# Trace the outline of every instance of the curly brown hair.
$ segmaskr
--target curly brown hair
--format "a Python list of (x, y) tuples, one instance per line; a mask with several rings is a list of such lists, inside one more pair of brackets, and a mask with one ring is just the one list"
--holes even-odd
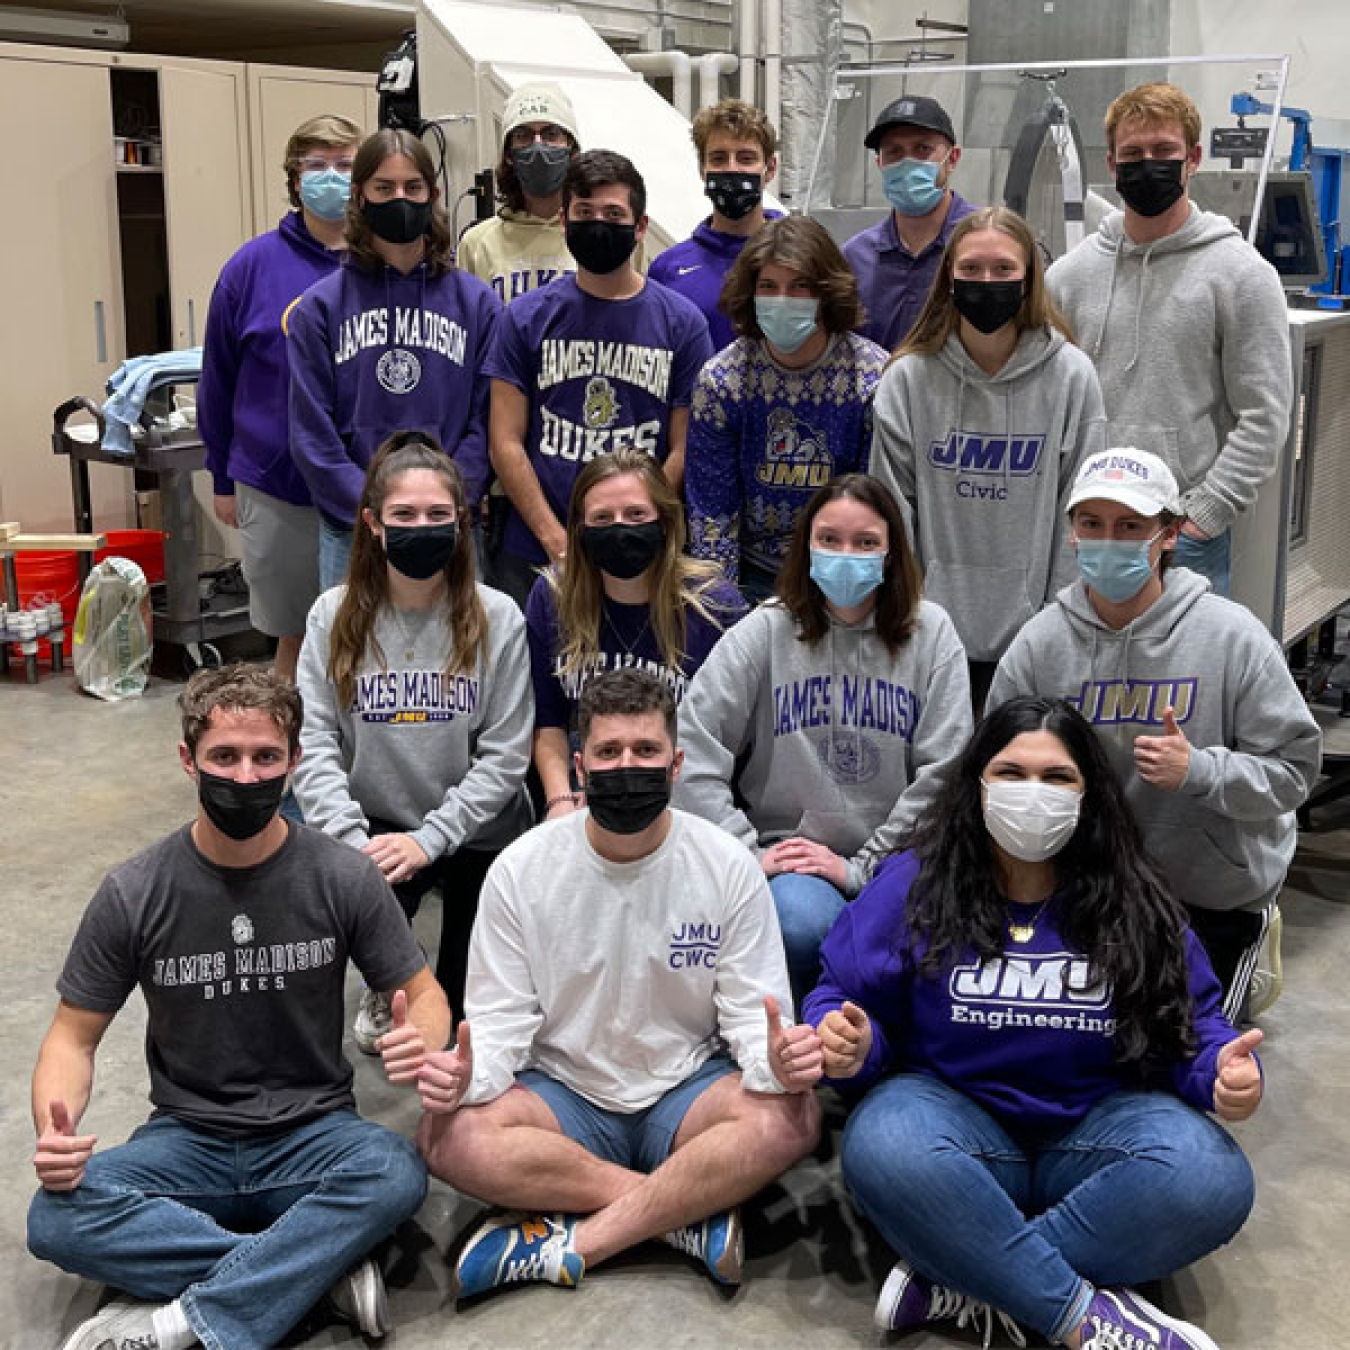
[(763, 338), (755, 312), (755, 294), (760, 271), (769, 262), (792, 268), (808, 278), (814, 295), (819, 299), (819, 323), (828, 334), (843, 333), (858, 327), (864, 319), (856, 278), (835, 241), (822, 225), (806, 216), (790, 215), (767, 221), (748, 241), (728, 274), (719, 299), (719, 307), (742, 336)]
[(908, 540), (902, 513), (893, 495), (879, 480), (863, 473), (848, 473), (831, 480), (815, 493), (796, 522), (789, 551), (776, 582), (776, 594), (796, 622), (798, 639), (812, 644), (828, 634), (830, 623), (825, 597), (810, 575), (811, 529), (815, 518), (828, 503), (843, 498), (858, 501), (884, 519), (888, 533), (887, 555), (875, 610), (875, 630), (893, 653), (899, 649), (916, 628), (922, 589), (921, 574)]
[(210, 726), (213, 714), (219, 709), (229, 712), (258, 711), (269, 717), (285, 737), (293, 760), (298, 751), (304, 709), (296, 686), (277, 676), (270, 668), (250, 663), (238, 662), (219, 668), (199, 668), (190, 678), (178, 701), (181, 714), (182, 737), (194, 762), (198, 743)]
[(425, 261), (432, 275), (449, 271), (454, 267), (455, 244), (451, 222), (440, 201), (440, 193), (436, 185), (436, 169), (430, 153), (420, 139), (407, 130), (384, 128), (374, 133), (361, 143), (353, 162), (352, 187), (343, 224), (348, 256), (355, 265), (368, 272), (378, 272), (385, 264), (376, 247), (375, 236), (361, 212), (360, 198), (364, 187), (389, 157), (403, 156), (411, 160), (430, 188), (431, 218), (425, 237)]

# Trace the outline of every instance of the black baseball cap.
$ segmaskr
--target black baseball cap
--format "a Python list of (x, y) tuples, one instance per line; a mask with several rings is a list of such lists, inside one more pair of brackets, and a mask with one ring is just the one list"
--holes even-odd
[(930, 130), (943, 136), (955, 146), (956, 138), (950, 118), (941, 105), (934, 99), (919, 95), (908, 95), (892, 101), (882, 111), (864, 139), (866, 149), (877, 151), (884, 133), (893, 126), (913, 126)]

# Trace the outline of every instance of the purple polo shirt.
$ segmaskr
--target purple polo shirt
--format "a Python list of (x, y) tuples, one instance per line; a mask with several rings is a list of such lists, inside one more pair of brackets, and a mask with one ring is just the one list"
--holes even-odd
[(843, 247), (843, 253), (855, 275), (866, 314), (865, 322), (856, 331), (891, 351), (898, 347), (919, 315), (937, 273), (943, 250), (957, 221), (977, 210), (953, 190), (947, 217), (937, 237), (916, 257), (910, 254), (897, 235), (893, 211), (888, 211), (882, 221), (852, 237)]

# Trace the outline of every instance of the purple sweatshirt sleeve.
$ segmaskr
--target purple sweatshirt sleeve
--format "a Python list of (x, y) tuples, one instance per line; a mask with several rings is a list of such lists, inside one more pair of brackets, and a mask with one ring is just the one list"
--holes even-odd
[(365, 476), (363, 469), (353, 461), (336, 424), (336, 374), (332, 358), (326, 307), (318, 302), (311, 288), (291, 310), (287, 324), (290, 379), (289, 412), (289, 435), (292, 456), (320, 512), (335, 522), (349, 526), (355, 521)]
[(566, 730), (570, 722), (570, 703), (554, 671), (560, 639), (553, 593), (546, 578), (540, 576), (533, 585), (526, 604), (526, 621), (535, 703), (535, 728), (553, 727)]
[(218, 496), (235, 495), (235, 485), (228, 472), (228, 462), (234, 435), (234, 400), (240, 365), (240, 354), (236, 322), (236, 298), (226, 272), (222, 272), (211, 297), (205, 330), (202, 372), (197, 387), (197, 408), (198, 426), (206, 451), (206, 466), (212, 477), (214, 494)]
[(851, 1001), (868, 1014), (873, 1036), (871, 1048), (857, 1075), (850, 1079), (828, 1080), (852, 1093), (866, 1089), (878, 1080), (892, 1061), (891, 1039), (903, 1030), (908, 993), (913, 971), (911, 958), (899, 950), (906, 930), (906, 900), (918, 872), (918, 862), (908, 853), (890, 858), (878, 870), (874, 878), (840, 914), (821, 947), (822, 975), (816, 987), (803, 1002), (803, 1020), (817, 1027), (828, 1013)]
[(464, 432), (453, 456), (465, 478), (466, 494), (471, 505), (479, 501), (486, 489), (491, 475), (488, 448), (488, 432), (490, 397), (490, 378), (486, 369), (494, 347), (503, 309), (502, 303), (491, 289), (484, 284), (476, 297), (474, 323), (480, 357), (473, 375), (472, 407)]
[(724, 384), (730, 353), (713, 359), (702, 368), (694, 394), (685, 463), (685, 488), (689, 526), (689, 551), (694, 557), (717, 563), (728, 583), (739, 584), (741, 488), (741, 417), (744, 401), (728, 396)]
[(1213, 1112), (1217, 1057), (1223, 1046), (1239, 1035), (1222, 1011), (1222, 990), (1204, 948), (1189, 928), (1186, 934), (1186, 951), (1189, 985), (1193, 1007), (1194, 1026), (1199, 1048), (1193, 1059), (1177, 1062), (1170, 1072), (1173, 1088), (1185, 1101), (1204, 1112)]

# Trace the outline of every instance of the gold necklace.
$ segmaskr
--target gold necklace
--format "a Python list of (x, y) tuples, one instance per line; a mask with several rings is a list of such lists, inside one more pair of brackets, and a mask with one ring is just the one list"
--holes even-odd
[(433, 613), (431, 608), (412, 612), (423, 614), (422, 620), (411, 631), (403, 621), (402, 613), (390, 602), (389, 611), (404, 640), (404, 660), (411, 661), (415, 659), (415, 643), (423, 634)]
[(1024, 944), (1032, 940), (1035, 934), (1035, 926), (1053, 896), (1053, 893), (1046, 897), (1037, 908), (1035, 913), (1027, 923), (1014, 923), (1010, 914), (1008, 920), (1008, 931), (1011, 938), (1015, 943)]

